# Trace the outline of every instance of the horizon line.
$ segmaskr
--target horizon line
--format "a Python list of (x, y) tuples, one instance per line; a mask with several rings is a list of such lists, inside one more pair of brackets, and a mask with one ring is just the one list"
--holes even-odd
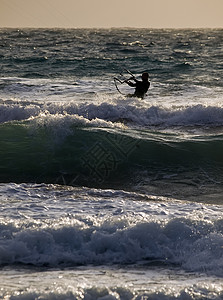
[(219, 29), (223, 29), (223, 27), (179, 27), (143, 27), (123, 26), (119, 26), (103, 27), (97, 26), (99, 27), (72, 27), (52, 26), (48, 27), (42, 26), (38, 27), (28, 26), (4, 26), (0, 27), (0, 29), (101, 29), (105, 30), (118, 29), (143, 29), (154, 30), (152, 29), (159, 30), (157, 29), (164, 30), (192, 30)]

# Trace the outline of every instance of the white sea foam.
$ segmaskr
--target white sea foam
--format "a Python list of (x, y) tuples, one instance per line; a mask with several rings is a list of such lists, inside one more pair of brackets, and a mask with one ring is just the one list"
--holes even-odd
[[(16, 299), (29, 300), (43, 299), (50, 300), (60, 300), (67, 299), (71, 300), (82, 299), (86, 299), (93, 300), (97, 299), (104, 300), (129, 300), (133, 299), (138, 300), (142, 299), (161, 300), (195, 300), (193, 299), (201, 300), (206, 299), (221, 300), (223, 295), (222, 288), (220, 288), (206, 284), (199, 284), (185, 287), (180, 289), (173, 286), (168, 287), (166, 283), (163, 283), (163, 287), (152, 288), (150, 287), (146, 288), (145, 286), (140, 289), (133, 289), (130, 287), (103, 287), (103, 288), (95, 286), (72, 288), (73, 282), (68, 287), (64, 288), (57, 283), (57, 287), (55, 287), (56, 283), (55, 281), (51, 291), (37, 292), (37, 288), (33, 288), (31, 292), (32, 288), (22, 289), (21, 288), (17, 291), (9, 293), (5, 292), (2, 296), (6, 296), (8, 300), (18, 300)], [(112, 277), (107, 280), (112, 280)]]
[(18, 121), (27, 119), (31, 116), (37, 116), (40, 112), (41, 111), (39, 107), (36, 105), (30, 105), (24, 106), (17, 104), (10, 105), (8, 104), (1, 104), (0, 107), (0, 123), (2, 123), (10, 121), (18, 120)]
[(49, 103), (41, 106), (39, 103), (26, 105), (24, 103), (0, 104), (0, 123), (16, 120), (25, 120), (29, 118), (38, 116), (43, 118), (44, 114), (49, 119), (60, 119), (64, 115), (66, 119), (79, 118), (79, 124), (81, 119), (83, 123), (95, 126), (111, 126), (111, 122), (124, 122), (131, 126), (158, 126), (162, 127), (181, 126), (223, 126), (223, 108), (219, 106), (210, 106), (198, 105), (173, 107), (153, 106), (139, 106), (132, 105), (128, 102), (129, 101), (117, 104), (104, 102), (96, 104), (85, 102), (87, 103), (78, 104), (74, 102), (64, 103)]
[[(222, 277), (223, 261), (222, 243), (223, 245), (221, 207), (215, 206), (207, 206), (199, 204), (160, 199), (155, 197), (148, 201), (148, 197), (134, 193), (105, 191), (77, 188), (64, 189), (61, 190), (53, 186), (14, 186), (10, 185), (6, 197), (11, 194), (1, 215), (0, 263), (12, 265), (17, 263), (39, 265), (47, 265), (52, 267), (97, 264), (136, 264), (142, 262), (147, 263), (155, 260), (165, 264), (181, 266), (184, 270), (202, 272)], [(15, 189), (22, 193), (23, 197), (16, 196)], [(7, 210), (7, 220), (3, 217)], [(4, 192), (1, 199), (5, 199)], [(46, 188), (48, 192), (46, 197)]]
[[(222, 229), (222, 225), (219, 221), (213, 224), (208, 224), (204, 221), (196, 222), (189, 219), (174, 219), (163, 225), (156, 222), (139, 222), (135, 225), (130, 225), (127, 217), (126, 219), (118, 220), (114, 218), (97, 226), (95, 225), (90, 227), (80, 221), (72, 225), (65, 224), (61, 226), (53, 224), (47, 228), (31, 229), (17, 229), (7, 225), (1, 227), (3, 241), (1, 241), (0, 254), (0, 264), (13, 264), (18, 263), (38, 265), (47, 265), (55, 267), (60, 266), (69, 266), (93, 264), (111, 264), (109, 263), (134, 264), (143, 261), (158, 261), (168, 264), (176, 264), (181, 266), (188, 271), (195, 271), (222, 276), (223, 260), (222, 246), (223, 242)], [(90, 218), (92, 222), (96, 223), (95, 218)], [(63, 223), (63, 219), (57, 221)]]

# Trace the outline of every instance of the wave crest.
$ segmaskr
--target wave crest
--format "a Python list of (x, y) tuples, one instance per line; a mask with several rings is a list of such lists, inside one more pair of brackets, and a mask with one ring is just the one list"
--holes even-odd
[(61, 104), (51, 103), (42, 105), (38, 104), (30, 104), (26, 106), (24, 104), (15, 103), (10, 105), (8, 104), (4, 104), (0, 105), (0, 123), (17, 120), (24, 120), (33, 117), (40, 116), (45, 114), (52, 115), (76, 115), (90, 121), (97, 119), (103, 120), (106, 122), (124, 122), (130, 125), (132, 124), (137, 126), (161, 126), (165, 127), (178, 126), (223, 126), (223, 108), (216, 106), (195, 105), (191, 106), (166, 108), (161, 106), (156, 106), (146, 107), (142, 105), (139, 107), (126, 103), (124, 99), (123, 102), (118, 104), (108, 103), (105, 102), (98, 104), (91, 103), (79, 104), (72, 102), (68, 104)]

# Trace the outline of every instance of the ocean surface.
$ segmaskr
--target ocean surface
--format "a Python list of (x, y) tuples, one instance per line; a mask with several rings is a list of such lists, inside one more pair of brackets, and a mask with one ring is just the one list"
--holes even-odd
[[(0, 29), (0, 299), (14, 300), (18, 299), (139, 300), (188, 300), (223, 299), (223, 61), (223, 29), (170, 30), (130, 29)], [(113, 80), (115, 76), (122, 80), (131, 77), (129, 70), (139, 79), (143, 71), (149, 72), (151, 85), (146, 97), (141, 99), (125, 96), (135, 91), (130, 87)]]

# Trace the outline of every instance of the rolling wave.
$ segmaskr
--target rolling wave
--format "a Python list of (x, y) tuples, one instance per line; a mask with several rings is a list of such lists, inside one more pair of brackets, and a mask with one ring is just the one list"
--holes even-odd
[(64, 114), (81, 116), (89, 120), (96, 119), (100, 119), (105, 121), (118, 122), (123, 122), (129, 125), (142, 126), (148, 127), (149, 126), (158, 126), (166, 128), (174, 126), (223, 126), (223, 108), (216, 106), (195, 105), (175, 108), (168, 108), (156, 106), (145, 107), (141, 105), (139, 107), (130, 104), (124, 100), (120, 104), (108, 103), (95, 104), (91, 103), (77, 104), (73, 102), (58, 104), (54, 103), (42, 104), (33, 102), (27, 105), (27, 102), (4, 104), (0, 104), (0, 123), (16, 120), (23, 120), (43, 114)]
[(59, 177), (59, 183), (66, 177), (71, 181), (75, 178), (81, 181), (103, 183), (108, 180), (123, 180), (130, 183), (136, 171), (148, 170), (154, 174), (164, 169), (167, 175), (183, 168), (188, 171), (208, 168), (216, 175), (223, 166), (222, 152), (223, 148), (223, 136), (215, 134), (190, 138), (179, 137), (178, 135), (149, 130), (129, 129), (125, 126), (101, 119), (94, 119), (90, 120), (77, 115), (64, 114), (40, 114), (40, 116), (23, 121), (8, 122), (1, 124), (0, 129), (1, 148), (0, 153), (0, 182), (41, 182), (56, 183)]

